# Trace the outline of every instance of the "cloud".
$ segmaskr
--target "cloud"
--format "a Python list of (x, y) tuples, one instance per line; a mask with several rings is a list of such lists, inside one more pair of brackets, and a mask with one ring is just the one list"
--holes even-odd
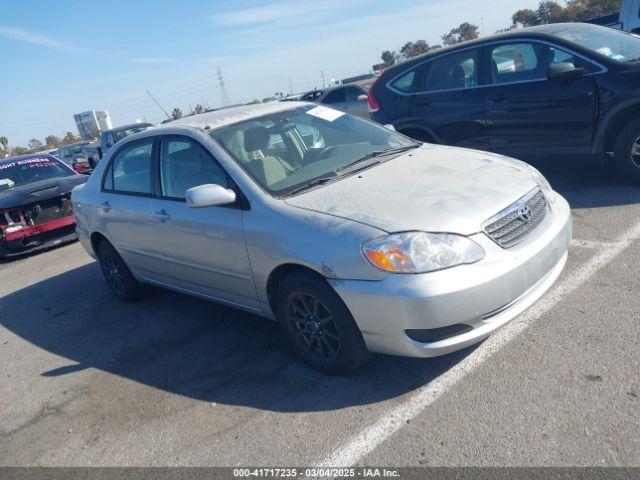
[(55, 49), (72, 53), (80, 53), (87, 50), (84, 48), (78, 47), (66, 42), (62, 42), (40, 34), (27, 31), (27, 30), (20, 28), (5, 26), (0, 26), (0, 36), (8, 39), (40, 46), (48, 48)]
[(215, 24), (223, 26), (235, 26), (256, 24), (276, 21), (283, 18), (308, 14), (326, 7), (320, 2), (313, 4), (304, 4), (284, 2), (281, 3), (214, 14), (211, 18)]
[(171, 63), (175, 61), (175, 59), (170, 57), (137, 57), (135, 58), (131, 58), (127, 61), (132, 64), (162, 64)]

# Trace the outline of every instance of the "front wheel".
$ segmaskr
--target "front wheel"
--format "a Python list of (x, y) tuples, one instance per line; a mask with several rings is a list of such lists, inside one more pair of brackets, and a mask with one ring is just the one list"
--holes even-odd
[(615, 152), (616, 165), (622, 174), (628, 177), (635, 182), (640, 182), (640, 119), (629, 123), (620, 133), (616, 143)]
[(279, 287), (276, 297), (276, 311), (284, 336), (296, 353), (302, 357), (309, 365), (322, 372), (334, 374), (345, 374), (356, 370), (369, 359), (370, 355), (360, 331), (346, 306), (325, 280), (313, 274), (305, 272), (295, 272), (285, 278)]

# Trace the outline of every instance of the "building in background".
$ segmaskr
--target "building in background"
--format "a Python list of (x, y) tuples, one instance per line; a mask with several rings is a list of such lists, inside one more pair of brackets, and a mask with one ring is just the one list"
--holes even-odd
[(73, 115), (80, 135), (84, 140), (92, 140), (98, 138), (101, 132), (103, 131), (112, 129), (112, 123), (108, 112), (91, 110)]

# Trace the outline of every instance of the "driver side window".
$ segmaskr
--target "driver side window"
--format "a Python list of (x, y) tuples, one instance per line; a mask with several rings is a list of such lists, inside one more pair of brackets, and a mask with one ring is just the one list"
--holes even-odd
[(199, 145), (192, 141), (185, 139), (163, 139), (161, 144), (160, 165), (160, 172), (162, 196), (170, 199), (184, 200), (188, 189), (205, 184), (216, 184), (228, 188), (229, 184), (226, 173), (218, 163)]
[(519, 42), (517, 43), (507, 43), (494, 46), (491, 51), (492, 80), (494, 84), (500, 84), (531, 81), (545, 79), (550, 65), (561, 63), (572, 63), (575, 67), (584, 69), (588, 72), (593, 71), (592, 64), (570, 53), (547, 44), (532, 42)]

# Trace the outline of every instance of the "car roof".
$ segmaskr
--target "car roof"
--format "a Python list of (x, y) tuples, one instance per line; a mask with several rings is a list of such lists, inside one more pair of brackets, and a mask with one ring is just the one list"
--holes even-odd
[(343, 88), (353, 86), (357, 86), (366, 88), (370, 86), (375, 80), (376, 79), (365, 79), (367, 80), (362, 80), (333, 86), (327, 88), (323, 90), (323, 93), (327, 93), (334, 90), (341, 88)]
[(106, 130), (101, 133), (108, 133), (132, 128), (143, 127), (148, 127), (153, 126), (153, 124), (142, 122), (144, 123), (136, 122), (138, 123), (133, 123), (120, 126), (107, 130)]
[(235, 123), (248, 120), (270, 114), (305, 106), (313, 106), (314, 104), (307, 102), (291, 101), (283, 102), (274, 101), (261, 104), (244, 105), (217, 110), (181, 118), (165, 124), (152, 127), (146, 131), (156, 131), (181, 126), (193, 127), (203, 130), (211, 130)]
[[(591, 29), (601, 29), (606, 27), (596, 25), (581, 23), (555, 23), (523, 28), (514, 29), (498, 33), (450, 46), (447, 46), (409, 59), (395, 64), (389, 68), (394, 70), (398, 67), (407, 66), (423, 59), (426, 60), (432, 57), (438, 56), (461, 49), (465, 49), (475, 46), (480, 46), (486, 43), (501, 40), (512, 38), (521, 38), (526, 37), (533, 38), (537, 37), (544, 38), (562, 29), (567, 27)], [(562, 38), (556, 40), (563, 42)]]

